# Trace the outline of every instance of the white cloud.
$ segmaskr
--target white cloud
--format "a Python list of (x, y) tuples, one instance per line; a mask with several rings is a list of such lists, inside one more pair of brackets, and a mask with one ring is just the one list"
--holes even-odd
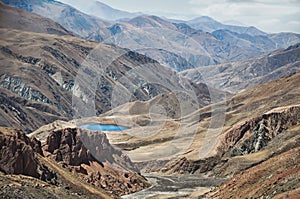
[[(265, 31), (270, 32), (295, 31), (299, 32), (299, 28), (294, 27), (298, 24), (300, 17), (300, 0), (248, 0), (244, 1), (238, 0), (216, 0), (210, 1), (192, 0), (188, 2), (193, 6), (192, 10), (194, 14), (201, 15), (205, 15), (210, 16), (220, 21), (231, 20), (236, 20), (246, 24), (255, 26)], [(294, 23), (290, 23), (291, 20)], [(210, 4), (209, 2), (214, 2)]]

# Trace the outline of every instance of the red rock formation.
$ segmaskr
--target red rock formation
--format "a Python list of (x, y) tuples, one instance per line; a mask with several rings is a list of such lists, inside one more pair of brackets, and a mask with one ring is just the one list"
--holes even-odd
[(55, 173), (52, 172), (44, 165), (38, 160), (37, 155), (42, 155), (41, 143), (34, 138), (30, 138), (26, 136), (24, 132), (16, 130), (9, 130), (4, 128), (0, 128), (0, 170), (6, 174), (21, 174), (30, 176), (54, 183), (56, 178)]
[(65, 130), (50, 133), (48, 137), (47, 138), (46, 145), (43, 147), (45, 152), (46, 157), (51, 157), (49, 158), (53, 159), (58, 162), (63, 162), (71, 166), (78, 166), (82, 164), (89, 164), (89, 161), (93, 161), (94, 159), (93, 158), (86, 148), (82, 143), (79, 136), (75, 136), (79, 133), (79, 130), (75, 129), (63, 129)]
[(70, 170), (82, 174), (80, 177), (87, 182), (103, 189), (115, 196), (120, 196), (138, 191), (149, 186), (149, 184), (143, 177), (138, 174), (136, 169), (128, 157), (120, 151), (111, 146), (105, 134), (98, 132), (90, 132), (90, 131), (72, 128), (55, 131), (50, 133), (43, 148), (45, 156), (61, 163)]

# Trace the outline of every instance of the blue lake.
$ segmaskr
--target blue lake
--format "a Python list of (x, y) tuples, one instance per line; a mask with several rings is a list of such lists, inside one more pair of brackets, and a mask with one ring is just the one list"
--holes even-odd
[(89, 125), (84, 125), (79, 128), (95, 131), (121, 131), (129, 129), (126, 127), (114, 125), (98, 124), (87, 124)]

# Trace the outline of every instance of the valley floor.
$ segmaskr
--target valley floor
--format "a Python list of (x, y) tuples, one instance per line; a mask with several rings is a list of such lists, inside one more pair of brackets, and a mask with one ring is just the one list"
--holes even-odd
[(212, 188), (217, 186), (225, 180), (225, 178), (221, 178), (207, 177), (203, 175), (199, 174), (195, 175), (171, 175), (149, 174), (143, 174), (152, 184), (152, 186), (139, 192), (124, 196), (121, 198), (128, 199), (150, 199), (158, 198), (156, 199), (179, 198), (196, 198), (201, 195), (211, 190)]

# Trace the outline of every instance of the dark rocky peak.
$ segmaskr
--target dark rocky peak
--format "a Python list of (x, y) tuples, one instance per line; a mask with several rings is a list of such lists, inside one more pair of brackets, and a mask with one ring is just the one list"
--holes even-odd
[(300, 43), (298, 43), (296, 44), (291, 46), (285, 49), (284, 51), (288, 51), (298, 49), (300, 48)]
[(113, 34), (111, 35), (115, 35), (118, 34), (122, 32), (122, 25), (118, 23), (117, 23), (112, 26), (108, 28), (111, 32)]
[(185, 23), (173, 23), (176, 27), (178, 31), (184, 34), (188, 35), (197, 34), (203, 32), (202, 30), (197, 30), (193, 28)]

